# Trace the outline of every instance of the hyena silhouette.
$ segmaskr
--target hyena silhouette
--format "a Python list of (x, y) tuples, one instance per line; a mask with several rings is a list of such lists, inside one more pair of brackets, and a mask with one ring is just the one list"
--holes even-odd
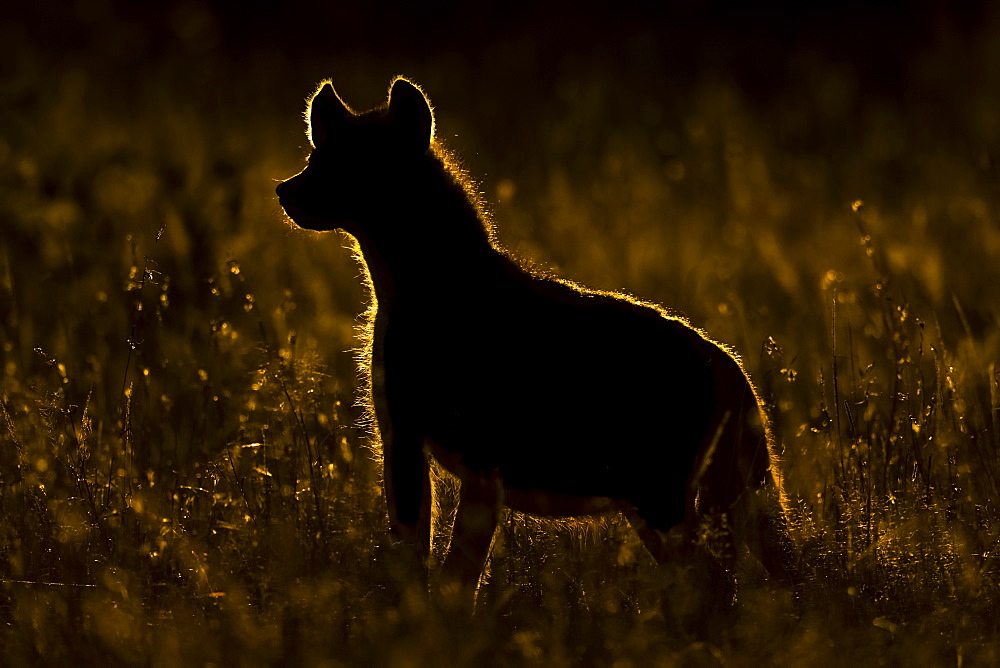
[(470, 184), (434, 136), (433, 111), (419, 87), (399, 77), (392, 82), (387, 105), (361, 114), (350, 110), (327, 81), (313, 95), (307, 113), (312, 150), (306, 168), (277, 187), (280, 204), (298, 226), (313, 230), (340, 229), (355, 237), (373, 284), (375, 313), (368, 344), (371, 396), (383, 448), (385, 491), (392, 534), (420, 542), (426, 556), (431, 508), (428, 453), (461, 480), (452, 543), (442, 571), (474, 592), (490, 550), (501, 506), (539, 515), (574, 516), (621, 509), (657, 561), (697, 552), (696, 541), (707, 520), (725, 517), (733, 549), (720, 563), (730, 573), (743, 554), (772, 571), (783, 569), (787, 556), (775, 446), (755, 391), (735, 356), (681, 319), (631, 296), (594, 290), (530, 271), (498, 247)]

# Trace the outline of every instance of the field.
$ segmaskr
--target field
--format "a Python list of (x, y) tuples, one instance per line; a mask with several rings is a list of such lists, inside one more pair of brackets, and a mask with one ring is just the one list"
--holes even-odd
[[(1000, 284), (993, 274), (1000, 249), (1000, 81), (990, 69), (1000, 58), (1000, 22), (992, 16), (846, 16), (822, 26), (806, 15), (782, 27), (641, 15), (640, 2), (562, 27), (562, 14), (492, 4), (446, 19), (444, 6), (383, 19), (362, 8), (280, 16), (268, 29), (264, 1), (241, 14), (188, 1), (130, 13), (112, 3), (80, 1), (58, 21), (35, 9), (0, 21), (0, 41), (14, 48), (0, 69), (0, 646), (6, 664), (287, 665), (994, 665), (1000, 661), (1000, 369)], [(768, 404), (784, 452), (782, 470), (795, 503), (790, 520), (803, 581), (798, 592), (759, 583), (742, 588), (732, 619), (690, 623), (701, 593), (685, 588), (682, 568), (657, 568), (621, 517), (562, 523), (508, 513), (481, 593), (483, 612), (470, 621), (428, 601), (420, 575), (387, 536), (378, 447), (357, 403), (356, 333), (368, 299), (347, 237), (298, 231), (284, 221), (273, 186), (299, 170), (307, 153), (302, 100), (324, 76), (357, 108), (381, 103), (391, 76), (402, 73), (421, 83), (435, 105), (439, 136), (479, 182), (503, 244), (525, 260), (597, 288), (620, 290), (667, 306), (737, 351)], [(628, 443), (608, 443), (609, 455), (627, 456)]]

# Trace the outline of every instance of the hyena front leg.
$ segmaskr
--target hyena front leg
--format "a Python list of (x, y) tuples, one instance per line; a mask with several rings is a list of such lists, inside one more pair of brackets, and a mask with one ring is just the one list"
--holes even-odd
[(419, 437), (400, 440), (396, 438), (383, 442), (385, 486), (386, 499), (388, 508), (390, 533), (394, 538), (420, 546), (422, 558), (427, 559), (430, 546), (430, 511), (429, 468), (421, 447), (422, 441)]
[(502, 498), (502, 483), (499, 475), (494, 472), (469, 472), (461, 478), (461, 484), (450, 549), (445, 559), (439, 582), (441, 593), (447, 596), (457, 596), (462, 605), (469, 608), (473, 607), (479, 581), (489, 555), (498, 522)]
[[(431, 506), (429, 466), (424, 453), (424, 433), (416, 416), (406, 410), (412, 403), (398, 381), (385, 377), (384, 346), (374, 346), (372, 357), (372, 397), (378, 431), (382, 442), (384, 490), (388, 513), (390, 535), (393, 539), (417, 547), (422, 566), (426, 568), (430, 551), (430, 528)], [(376, 333), (384, 329), (380, 312), (376, 319)]]

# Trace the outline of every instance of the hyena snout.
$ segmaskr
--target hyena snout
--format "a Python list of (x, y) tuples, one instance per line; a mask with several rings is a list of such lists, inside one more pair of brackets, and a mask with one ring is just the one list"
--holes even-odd
[(295, 224), (304, 229), (319, 230), (324, 230), (332, 228), (323, 219), (325, 218), (309, 200), (311, 198), (305, 197), (299, 181), (300, 177), (296, 176), (278, 184), (276, 188), (279, 204), (288, 216)]
[(295, 194), (296, 188), (294, 182), (294, 177), (278, 184), (276, 188), (276, 194), (278, 195), (279, 201), (283, 206), (287, 203), (295, 199)]

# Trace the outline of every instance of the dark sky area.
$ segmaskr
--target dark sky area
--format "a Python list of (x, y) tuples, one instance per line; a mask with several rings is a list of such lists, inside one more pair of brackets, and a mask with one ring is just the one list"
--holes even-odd
[[(656, 41), (659, 55), (671, 58), (678, 77), (718, 68), (736, 75), (746, 88), (764, 91), (782, 84), (782, 65), (789, 54), (810, 51), (840, 62), (864, 65), (858, 71), (864, 85), (892, 88), (914, 53), (927, 48), (943, 31), (962, 36), (977, 31), (989, 19), (980, 3), (875, 2), (813, 3), (786, 2), (750, 3), (703, 0), (664, 2), (629, 0), (586, 3), (564, 2), (461, 2), (446, 0), (383, 3), (256, 0), (247, 2), (200, 2), (193, 0), (157, 3), (135, 3), (112, 0), (78, 0), (64, 3), (15, 2), (2, 8), (4, 43), (15, 48), (28, 44), (46, 52), (49, 60), (82, 58), (108, 64), (105, 75), (126, 81), (148, 61), (195, 58), (254, 62), (279, 60), (294, 66), (334, 55), (360, 54), (405, 62), (450, 53), (474, 60), (508, 42), (530, 46), (535, 57), (531, 71), (518, 71), (517, 76), (544, 77), (568, 55), (581, 54), (611, 58), (644, 36)], [(16, 55), (0, 67), (18, 67)]]

